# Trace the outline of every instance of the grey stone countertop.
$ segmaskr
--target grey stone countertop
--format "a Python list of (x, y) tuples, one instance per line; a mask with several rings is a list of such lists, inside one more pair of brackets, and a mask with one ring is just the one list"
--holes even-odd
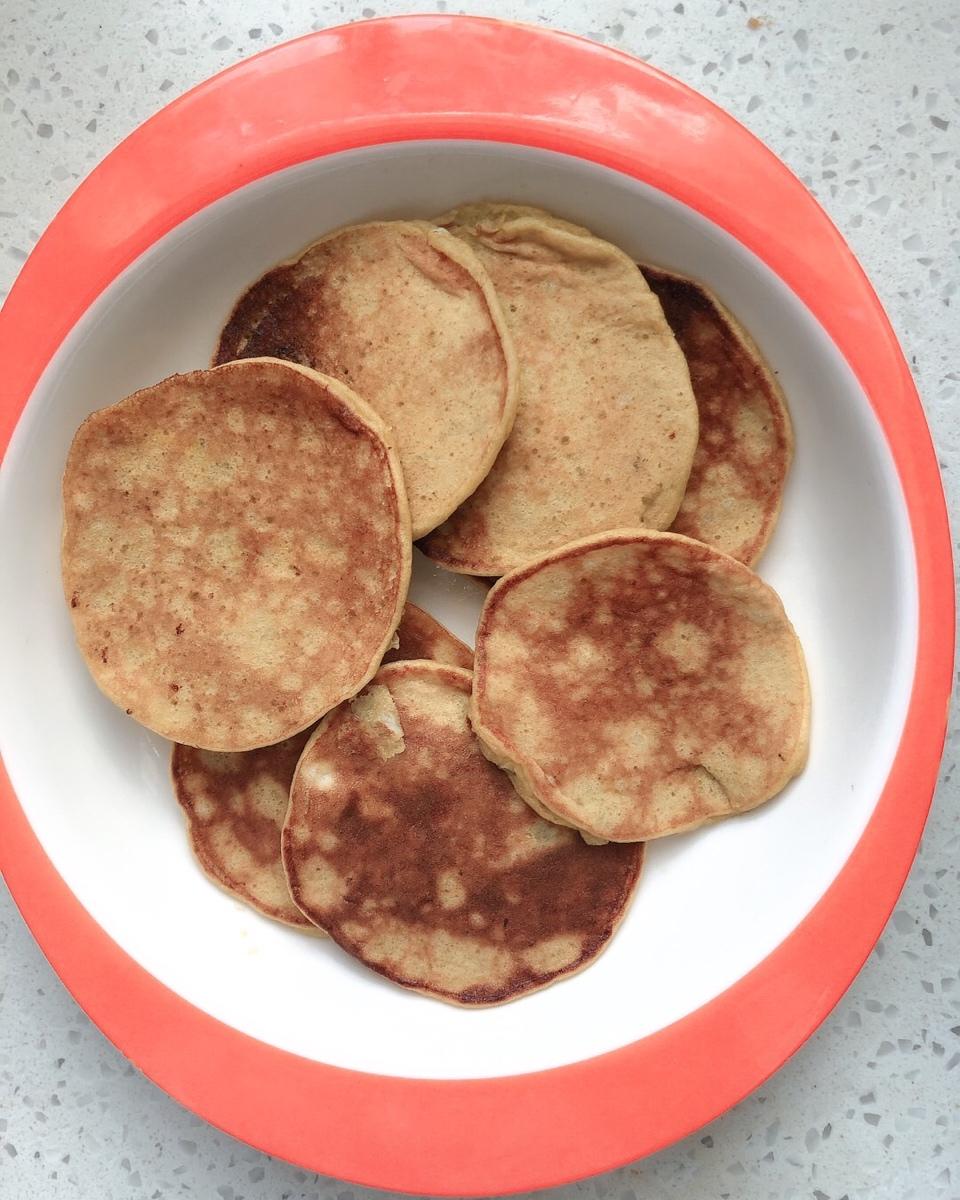
[[(654, 0), (631, 7), (608, 0), (498, 0), (469, 10), (573, 30), (640, 55), (718, 101), (768, 143), (818, 196), (865, 266), (898, 331), (924, 397), (952, 506), (960, 499), (960, 216), (960, 11), (955, 0), (865, 0), (857, 5), (818, 0)], [(765, 1085), (711, 1125), (647, 1160), (557, 1192), (623, 1200), (768, 1200), (898, 1200), (960, 1197), (960, 837), (956, 767), (960, 741), (955, 720), (922, 850), (884, 935), (851, 989), (814, 1037)], [(0, 297), (4, 296), (33, 243), (81, 178), (131, 129), (179, 93), (231, 63), (285, 39), (344, 21), (405, 11), (410, 0), (343, 0), (175, 0), (2, 0), (0, 27)], [(87, 1020), (51, 971), (4, 890), (0, 896), (0, 1195), (5, 1200), (75, 1197), (94, 1200), (158, 1200), (191, 1195), (206, 1200), (353, 1200), (362, 1190), (276, 1161), (224, 1135), (184, 1110), (137, 1073)], [(455, 11), (454, 1), (436, 0), (435, 11)]]

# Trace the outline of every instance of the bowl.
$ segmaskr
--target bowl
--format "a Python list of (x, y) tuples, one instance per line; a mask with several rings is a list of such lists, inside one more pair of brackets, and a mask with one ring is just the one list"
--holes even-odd
[[(917, 847), (942, 745), (951, 675), (953, 575), (942, 491), (921, 407), (894, 335), (862, 271), (818, 205), (772, 154), (705, 99), (627, 56), (563, 35), (474, 18), (423, 17), (374, 21), (314, 35), (250, 59), (174, 102), (129, 138), (80, 187), (36, 247), (0, 316), (0, 350), (9, 369), (4, 396), (0, 526), (4, 566), (0, 588), (0, 746), (8, 778), (0, 791), (0, 859), (11, 890), (44, 951), (80, 1004), (126, 1055), (175, 1097), (230, 1133), (317, 1171), (392, 1189), (476, 1195), (552, 1185), (617, 1165), (683, 1136), (753, 1089), (817, 1027), (862, 963), (888, 916)], [(357, 967), (336, 948), (271, 923), (209, 885), (192, 859), (169, 781), (169, 745), (128, 719), (98, 692), (76, 648), (59, 578), (60, 475), (75, 428), (88, 413), (174, 372), (207, 365), (231, 303), (251, 280), (328, 229), (374, 217), (425, 217), (481, 196), (541, 204), (615, 242), (638, 260), (694, 276), (710, 286), (757, 340), (788, 396), (798, 446), (778, 527), (758, 570), (781, 594), (807, 652), (814, 701), (809, 767), (770, 805), (715, 827), (651, 844), (637, 900), (609, 949), (588, 971), (510, 1006), (473, 1012), (437, 1005)], [(484, 592), (478, 581), (441, 572), (418, 555), (410, 597), (470, 642)]]

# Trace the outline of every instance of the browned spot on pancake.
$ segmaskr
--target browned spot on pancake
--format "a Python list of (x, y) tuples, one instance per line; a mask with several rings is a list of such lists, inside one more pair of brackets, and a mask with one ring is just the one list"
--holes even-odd
[(806, 757), (809, 698), (802, 652), (776, 594), (741, 564), (705, 545), (671, 534), (618, 531), (574, 544), (506, 577), (489, 595), (478, 629), (472, 723), (492, 759), (516, 770), (518, 789), (555, 815), (596, 836), (622, 841), (654, 837), (695, 827), (707, 820), (750, 808), (775, 794), (801, 767)]
[(239, 300), (222, 333), (215, 362), (266, 355), (287, 359), (316, 369), (350, 384), (370, 403), (390, 427), (403, 466), (415, 536), (420, 536), (443, 520), (486, 474), (513, 422), (516, 404), (514, 353), (495, 293), (480, 264), (461, 243), (423, 223), (374, 222), (337, 231), (310, 246), (296, 261), (283, 264), (266, 273)]
[(434, 618), (415, 605), (408, 602), (396, 634), (397, 645), (389, 649), (382, 659), (383, 664), (399, 660), (428, 659), (471, 670), (473, 663), (473, 653), (465, 644), (455, 637)]
[(751, 565), (757, 561), (775, 526), (792, 453), (791, 425), (781, 390), (755, 346), (706, 288), (694, 281), (645, 266), (641, 270), (663, 306), (664, 313), (686, 357), (700, 416), (700, 436), (684, 500), (670, 529), (708, 543)]
[(340, 383), (278, 361), (254, 360), (169, 378), (87, 418), (73, 440), (64, 477), (63, 581), (78, 642), (98, 685), (116, 703), (166, 738), (209, 748), (239, 750), (275, 742), (305, 727), (367, 682), (394, 634), (410, 576), (410, 527), (397, 460), (383, 440), (380, 420)]
[(588, 847), (576, 833), (541, 820), (516, 795), (507, 776), (484, 757), (466, 722), (471, 675), (451, 667), (418, 662), (386, 666), (370, 687), (390, 690), (402, 728), (404, 751), (383, 762), (378, 756), (376, 736), (347, 704), (325, 718), (302, 757), (291, 791), (291, 805), (283, 835), (283, 855), (291, 890), (301, 908), (347, 950), (393, 981), (464, 1005), (492, 1004), (511, 999), (582, 967), (601, 950), (621, 918), (639, 875), (641, 846)]
[(222, 331), (214, 363), (220, 364), (244, 357), (268, 356), (281, 358), (320, 370), (313, 360), (307, 343), (311, 326), (306, 308), (298, 303), (296, 264), (291, 263), (274, 268), (265, 274), (241, 296)]
[(192, 847), (205, 873), (267, 916), (312, 931), (313, 925), (297, 908), (290, 897), (279, 854), (280, 833), (287, 808), (290, 785), (298, 759), (309, 736), (309, 729), (273, 746), (242, 753), (216, 753), (176, 744), (173, 749), (172, 772), (175, 794), (186, 815)]
[[(215, 881), (269, 917), (316, 932), (316, 927), (296, 907), (288, 891), (280, 856), (281, 830), (287, 809), (290, 785), (300, 755), (312, 729), (274, 745), (242, 753), (209, 752), (182, 745), (174, 745), (171, 768), (175, 794), (184, 812), (193, 849), (203, 869)], [(395, 659), (430, 658), (446, 662), (465, 658), (472, 663), (472, 653), (436, 620), (408, 602), (399, 627), (401, 645), (391, 653)]]

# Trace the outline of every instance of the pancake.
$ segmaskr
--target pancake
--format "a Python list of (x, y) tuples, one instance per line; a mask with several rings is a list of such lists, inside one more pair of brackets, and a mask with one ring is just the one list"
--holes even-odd
[(786, 475), (792, 458), (793, 442), (791, 423), (782, 390), (751, 338), (709, 290), (695, 281), (644, 265), (642, 272), (661, 303), (665, 315), (687, 359), (700, 417), (700, 437), (684, 497), (671, 530), (707, 543), (750, 565), (755, 564), (770, 538), (779, 516)]
[(458, 572), (499, 577), (536, 556), (582, 536), (620, 526), (669, 527), (681, 503), (697, 441), (697, 410), (685, 361), (656, 298), (629, 257), (613, 245), (543, 211), (513, 204), (467, 204), (437, 219), (474, 249), (497, 289), (515, 342), (520, 368), (520, 400), (514, 428), (486, 479), (449, 519), (422, 542), (422, 550), (439, 565)]
[(243, 750), (273, 744), (305, 728), (368, 682), (392, 639), (404, 605), (411, 565), (410, 527), (400, 468), (379, 418), (342, 383), (277, 360), (254, 360), (170, 377), (86, 418), (72, 441), (64, 477), (63, 584), (79, 647), (99, 687), (141, 724), (172, 740), (216, 750)]
[(644, 840), (680, 832), (755, 807), (774, 796), (806, 763), (809, 725), (809, 689), (802, 650), (777, 594), (740, 562), (708, 546), (676, 534), (621, 530), (582, 540), (543, 557), (499, 581), (486, 600), (478, 628), (471, 723), (489, 758), (512, 773), (518, 792), (543, 814), (581, 829), (588, 837), (618, 841)]
[(418, 661), (384, 666), (366, 691), (325, 718), (307, 745), (296, 772), (283, 837), (283, 859), (292, 894), (299, 907), (350, 953), (393, 982), (459, 1005), (501, 1004), (587, 966), (605, 946), (630, 903), (643, 856), (640, 845), (589, 847), (574, 832), (538, 819), (515, 793), (507, 777), (483, 756), (466, 720), (472, 676), (458, 668)]
[(269, 271), (240, 298), (221, 335), (215, 362), (267, 354), (298, 362), (345, 381), (372, 405), (391, 429), (404, 472), (414, 537), (422, 536), (445, 519), (487, 474), (513, 423), (516, 409), (516, 359), (496, 294), (477, 259), (462, 242), (421, 222), (388, 221), (358, 225), (326, 235), (296, 258)]
[[(290, 788), (297, 762), (312, 730), (305, 730), (276, 745), (238, 753), (210, 752), (179, 744), (173, 746), (171, 769), (175, 794), (186, 819), (192, 848), (203, 870), (212, 880), (265, 915), (317, 934), (322, 932), (292, 903), (280, 857), (281, 830), (288, 806)], [(472, 666), (472, 652), (423, 610), (407, 603), (398, 630), (399, 648), (387, 652), (395, 658), (428, 658)]]
[(288, 806), (290, 785), (299, 758), (313, 727), (277, 744), (244, 752), (212, 752), (176, 743), (173, 748), (171, 767), (174, 791), (186, 819), (192, 849), (206, 876), (264, 915), (315, 934), (321, 932), (299, 910), (290, 897), (280, 857), (280, 833)]
[(395, 636), (396, 645), (391, 647), (383, 656), (383, 664), (399, 660), (426, 659), (470, 670), (473, 665), (473, 651), (452, 634), (438, 621), (428, 613), (408, 601)]

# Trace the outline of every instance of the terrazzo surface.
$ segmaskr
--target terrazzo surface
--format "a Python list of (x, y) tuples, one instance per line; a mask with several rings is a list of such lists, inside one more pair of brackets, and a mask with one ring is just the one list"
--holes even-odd
[[(957, 291), (960, 280), (960, 13), (955, 0), (847, 5), (825, 0), (583, 4), (528, 2), (477, 4), (468, 10), (570, 29), (642, 56), (714, 98), (766, 141), (816, 193), (861, 259), (885, 304), (913, 365), (933, 430), (953, 511), (960, 497), (960, 326)], [(677, 1145), (620, 1171), (555, 1191), (557, 1199), (582, 1195), (614, 1200), (794, 1200), (960, 1198), (960, 836), (956, 766), (960, 741), (955, 720), (922, 850), (885, 934), (851, 989), (816, 1035), (773, 1078), (731, 1112)], [(352, 1200), (364, 1191), (266, 1157), (204, 1124), (151, 1085), (94, 1029), (51, 972), (5, 891), (0, 899), (0, 1198), (11, 1200), (69, 1197), (133, 1200), (190, 1196), (210, 1200)], [(29, 3), (2, 0), (0, 27), (0, 296), (5, 295), (36, 238), (81, 178), (132, 128), (180, 92), (230, 63), (288, 38), (343, 21), (406, 11), (402, 3), (211, 2)], [(465, 11), (439, 0), (437, 11)]]

